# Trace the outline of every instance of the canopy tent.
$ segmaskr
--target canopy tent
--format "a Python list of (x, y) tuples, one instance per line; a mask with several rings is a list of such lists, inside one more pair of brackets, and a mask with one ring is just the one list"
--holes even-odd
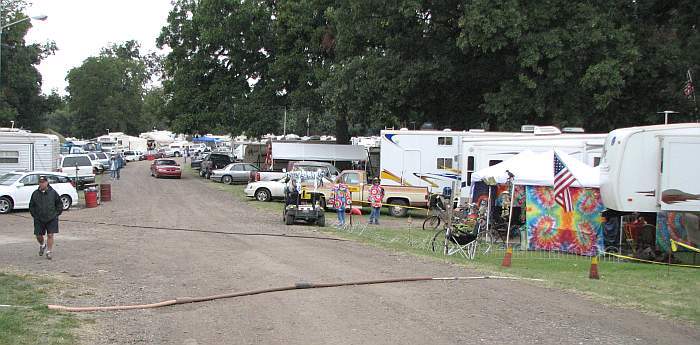
[(220, 140), (222, 139), (211, 137), (204, 136), (202, 137), (198, 137), (192, 138), (192, 142), (197, 143), (216, 142), (222, 141)]
[(527, 150), (505, 161), (490, 167), (479, 170), (473, 173), (472, 177), (472, 181), (480, 181), (486, 178), (493, 177), (498, 184), (506, 183), (508, 176), (506, 169), (515, 175), (514, 180), (514, 185), (553, 186), (554, 174), (553, 162), (555, 152), (576, 179), (572, 187), (599, 187), (599, 168), (590, 166), (565, 153), (558, 150), (551, 150), (539, 153), (535, 153), (529, 150)]
[[(556, 150), (538, 153), (527, 150), (499, 164), (474, 172), (472, 176), (472, 188), (474, 201), (486, 198), (490, 201), (490, 208), (495, 199), (501, 200), (497, 195), (503, 188), (508, 179), (508, 171), (513, 174), (513, 187), (513, 196), (508, 198), (514, 207), (525, 208), (528, 250), (551, 250), (568, 252), (583, 255), (595, 255), (603, 250), (602, 226), (600, 215), (604, 208), (600, 199), (599, 186), (599, 169), (589, 166), (563, 152)], [(554, 157), (555, 153), (576, 179), (566, 193), (571, 209), (567, 210), (556, 200), (554, 192)], [(501, 187), (489, 188), (484, 183), (492, 178)]]
[(292, 143), (284, 142), (272, 142), (272, 147), (271, 154), (273, 160), (296, 160), (300, 161), (304, 160), (319, 161), (366, 161), (368, 156), (367, 150), (363, 146), (353, 145), (327, 144)]

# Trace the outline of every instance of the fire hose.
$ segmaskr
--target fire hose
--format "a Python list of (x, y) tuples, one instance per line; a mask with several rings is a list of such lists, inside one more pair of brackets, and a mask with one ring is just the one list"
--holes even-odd
[(352, 286), (384, 284), (406, 282), (429, 281), (446, 281), (492, 279), (542, 281), (541, 279), (522, 278), (498, 276), (472, 276), (470, 277), (408, 277), (344, 282), (324, 283), (300, 282), (290, 286), (286, 286), (229, 293), (199, 297), (182, 297), (149, 304), (120, 305), (110, 306), (94, 306), (74, 307), (58, 305), (48, 305), (48, 309), (67, 312), (81, 312), (114, 311), (157, 308), (182, 304), (195, 303), (263, 294), (285, 291), (295, 290)]

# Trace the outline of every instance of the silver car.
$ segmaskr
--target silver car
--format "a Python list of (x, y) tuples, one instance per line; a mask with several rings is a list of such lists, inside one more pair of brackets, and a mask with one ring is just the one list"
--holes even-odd
[(223, 168), (214, 170), (211, 173), (210, 179), (217, 181), (228, 184), (239, 183), (246, 183), (250, 180), (251, 174), (260, 170), (252, 164), (248, 163), (231, 163)]

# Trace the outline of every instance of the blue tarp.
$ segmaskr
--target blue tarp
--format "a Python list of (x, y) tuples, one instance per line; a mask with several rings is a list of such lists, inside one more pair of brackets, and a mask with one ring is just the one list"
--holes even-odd
[(221, 141), (221, 139), (210, 137), (197, 137), (192, 139), (192, 142), (196, 143), (199, 142), (217, 142)]

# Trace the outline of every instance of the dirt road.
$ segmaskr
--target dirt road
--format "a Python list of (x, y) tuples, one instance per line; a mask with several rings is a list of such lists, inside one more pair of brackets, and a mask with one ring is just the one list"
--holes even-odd
[[(117, 223), (150, 226), (205, 229), (234, 233), (264, 233), (328, 237), (307, 226), (284, 226), (279, 215), (263, 214), (224, 192), (213, 189), (207, 181), (185, 175), (181, 180), (152, 179), (148, 173), (148, 162), (136, 162), (123, 169), (122, 179), (112, 184), (113, 201), (94, 209), (72, 210), (63, 215), (53, 262), (38, 257), (27, 211), (0, 217), (0, 270), (50, 275), (64, 281), (62, 291), (51, 298), (52, 303), (76, 306), (147, 303), (187, 296), (199, 296), (289, 285), (299, 281), (332, 282), (411, 276), (472, 276), (480, 273), (435, 261), (386, 251), (351, 242), (286, 236), (251, 236), (94, 225), (72, 221)], [(633, 311), (604, 306), (566, 292), (538, 287), (526, 282), (477, 280), (457, 282), (424, 282), (292, 291), (146, 310), (88, 314), (96, 322), (84, 325), (79, 338), (83, 344), (440, 344), (474, 343), (479, 344), (697, 344), (700, 334), (697, 328)]]

